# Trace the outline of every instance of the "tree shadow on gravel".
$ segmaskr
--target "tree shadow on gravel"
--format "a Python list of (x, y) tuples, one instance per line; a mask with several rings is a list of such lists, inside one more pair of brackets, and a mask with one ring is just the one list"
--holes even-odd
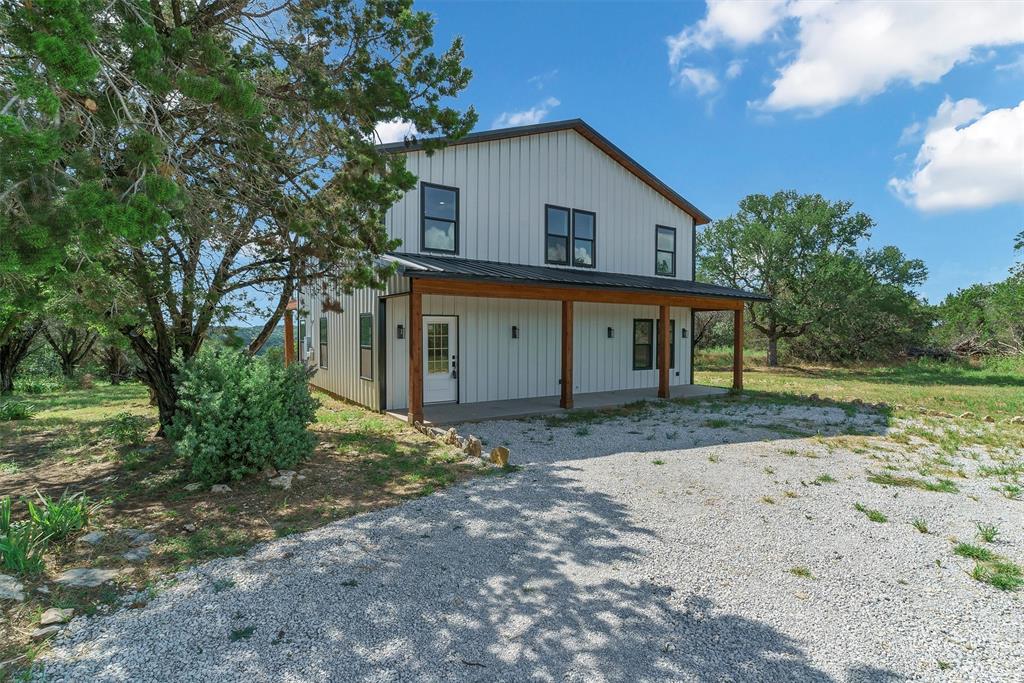
[(809, 661), (799, 642), (766, 623), (723, 611), (703, 593), (701, 578), (680, 573), (670, 586), (662, 575), (643, 576), (642, 560), (662, 543), (653, 532), (636, 523), (627, 508), (609, 496), (581, 487), (563, 467), (536, 467), (518, 474), (482, 478), (403, 506), (364, 515), (255, 548), (245, 557), (214, 561), (189, 572), (147, 606), (92, 621), (78, 637), (57, 644), (48, 662), (48, 680), (291, 680), (314, 681), (445, 680), (496, 681), (548, 680), (609, 681), (715, 680), (832, 681)]

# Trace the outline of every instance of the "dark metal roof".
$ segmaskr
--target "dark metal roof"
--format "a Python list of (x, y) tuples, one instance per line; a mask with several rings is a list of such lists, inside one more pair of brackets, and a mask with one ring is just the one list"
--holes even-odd
[[(568, 130), (576, 131), (676, 206), (694, 218), (697, 225), (709, 223), (711, 219), (704, 213), (581, 119), (567, 120), (471, 133), (457, 140), (446, 142), (447, 146), (477, 143)], [(408, 142), (402, 141), (377, 146), (381, 150), (397, 153), (415, 151), (423, 148), (424, 139), (415, 139)]]
[(398, 261), (400, 272), (407, 277), (484, 280), (495, 282), (568, 285), (592, 288), (613, 288), (634, 291), (646, 291), (676, 294), (684, 294), (753, 301), (768, 301), (771, 297), (758, 293), (706, 283), (664, 277), (623, 274), (591, 270), (515, 264), (442, 256), (406, 253), (395, 253), (390, 256)]

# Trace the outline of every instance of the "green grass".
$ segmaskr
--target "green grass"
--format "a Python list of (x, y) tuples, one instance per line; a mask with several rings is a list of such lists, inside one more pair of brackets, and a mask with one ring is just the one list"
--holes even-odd
[(921, 533), (925, 534), (929, 533), (928, 523), (922, 518), (916, 518), (911, 522), (915, 529)]
[(811, 571), (807, 567), (803, 566), (794, 566), (789, 569), (790, 573), (797, 577), (810, 579), (814, 578)]
[[(1024, 414), (1024, 360), (999, 359), (980, 365), (954, 361), (943, 363), (925, 360), (875, 367), (783, 367), (772, 369), (763, 366), (764, 351), (747, 350), (745, 354), (746, 368), (744, 380), (745, 393), (756, 395), (761, 393), (797, 398), (818, 394), (821, 398), (846, 403), (857, 399), (871, 403), (901, 404), (915, 411), (918, 406), (956, 415), (971, 411), (978, 418), (989, 415), (998, 420)], [(731, 385), (731, 349), (698, 350), (695, 377), (696, 383), (726, 387)], [(1007, 425), (1018, 437), (1024, 434), (1024, 425)]]
[(834, 483), (838, 481), (833, 477), (825, 472), (814, 479), (811, 483), (815, 485), (819, 485)]
[(878, 523), (884, 523), (888, 521), (888, 517), (880, 511), (868, 508), (860, 503), (855, 503), (854, 508), (865, 515), (869, 520)]
[(652, 464), (657, 465), (662, 465), (666, 464), (664, 460), (658, 459), (652, 461)]
[(65, 490), (59, 499), (54, 499), (37, 492), (38, 502), (27, 500), (29, 521), (38, 528), (42, 534), (52, 541), (58, 542), (68, 538), (84, 528), (92, 517), (102, 505), (91, 500), (82, 492), (72, 494)]
[(987, 543), (994, 543), (1000, 531), (996, 525), (992, 524), (978, 522), (976, 525), (978, 531), (978, 535), (981, 540)]
[(927, 491), (940, 492), (955, 493), (959, 490), (953, 481), (946, 479), (940, 479), (936, 481), (929, 481), (910, 476), (885, 473), (870, 473), (868, 477), (868, 481), (885, 486), (904, 487), (912, 487)]
[(26, 420), (32, 417), (36, 413), (37, 409), (35, 405), (26, 401), (12, 400), (6, 400), (0, 404), (0, 421), (7, 421)]
[(987, 548), (967, 543), (961, 542), (954, 547), (954, 554), (964, 557), (981, 561), (987, 561), (995, 559), (996, 554)]

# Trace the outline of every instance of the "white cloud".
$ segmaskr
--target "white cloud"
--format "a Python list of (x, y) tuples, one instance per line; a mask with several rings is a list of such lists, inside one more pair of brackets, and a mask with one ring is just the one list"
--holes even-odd
[(552, 70), (530, 77), (527, 81), (527, 83), (535, 86), (538, 90), (542, 90), (553, 80), (558, 76), (558, 69), (552, 69)]
[(680, 70), (677, 77), (680, 83), (694, 87), (698, 95), (702, 96), (713, 92), (717, 90), (719, 86), (718, 78), (709, 70), (705, 69), (687, 67)]
[(550, 113), (551, 109), (560, 105), (560, 101), (553, 97), (548, 97), (540, 103), (528, 110), (516, 112), (505, 112), (495, 119), (492, 125), (493, 128), (502, 128), (535, 124), (540, 122)]
[(409, 137), (418, 135), (417, 129), (411, 122), (398, 118), (392, 120), (378, 123), (375, 128), (375, 133), (381, 144), (385, 144), (402, 141), (405, 137)]
[(1024, 42), (1024, 25), (1020, 5), (1010, 2), (847, 2), (823, 4), (796, 1), (788, 7), (799, 23), (798, 39), (800, 47), (795, 60), (783, 67), (763, 105), (769, 110), (804, 109), (823, 111), (853, 100), (863, 100), (882, 92), (894, 82), (907, 82), (913, 85), (936, 82), (958, 63), (969, 60), (975, 49)]
[(667, 38), (670, 66), (677, 67), (685, 55), (697, 49), (709, 50), (721, 43), (729, 43), (740, 47), (763, 40), (766, 35), (782, 18), (787, 0), (764, 0), (756, 3), (745, 0), (708, 0), (708, 15), (695, 25), (684, 29), (679, 33)]
[(726, 78), (731, 80), (739, 77), (742, 73), (745, 62), (745, 60), (739, 59), (734, 59), (729, 63), (725, 72)]
[(983, 2), (975, 0), (922, 0), (911, 2), (868, 0), (857, 2), (790, 0), (751, 3), (732, 0), (709, 1), (707, 17), (668, 39), (670, 67), (678, 73), (685, 57), (698, 50), (710, 50), (723, 44), (738, 47), (764, 42), (795, 23), (796, 53), (782, 55), (784, 63), (767, 96), (757, 106), (770, 111), (799, 109), (822, 112), (848, 102), (870, 98), (897, 83), (921, 84), (937, 82), (957, 64), (985, 55), (979, 50), (1024, 43), (1024, 25), (1020, 4), (1013, 2)]
[(967, 99), (952, 102), (947, 98), (927, 124), (924, 140), (915, 160), (914, 170), (908, 178), (891, 178), (888, 185), (903, 201), (923, 211), (937, 211), (966, 208), (982, 208), (1005, 202), (1024, 201), (1024, 100), (1012, 108), (997, 109), (984, 113), (984, 109), (977, 100)]

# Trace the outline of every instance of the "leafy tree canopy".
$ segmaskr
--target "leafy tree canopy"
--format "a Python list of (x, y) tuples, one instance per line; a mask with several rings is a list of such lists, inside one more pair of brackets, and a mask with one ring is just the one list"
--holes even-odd
[(246, 312), (264, 317), (268, 325), (253, 343), (257, 348), (276, 325), (297, 280), (332, 282), (343, 288), (377, 284), (389, 272), (375, 258), (395, 246), (383, 229), (385, 211), (416, 182), (400, 156), (379, 152), (374, 128), (381, 122), (402, 118), (423, 135), (456, 138), (472, 129), (476, 116), (447, 104), (469, 84), (460, 39), (441, 52), (434, 49), (432, 16), (412, 9), (411, 0), (145, 0), (34, 0), (3, 5), (4, 40), (11, 48), (0, 57), (0, 94), (2, 98), (0, 265), (3, 274), (88, 274), (75, 279), (82, 302), (128, 338), (159, 403), (162, 425), (170, 423), (176, 402), (173, 357), (194, 357), (212, 325)]

